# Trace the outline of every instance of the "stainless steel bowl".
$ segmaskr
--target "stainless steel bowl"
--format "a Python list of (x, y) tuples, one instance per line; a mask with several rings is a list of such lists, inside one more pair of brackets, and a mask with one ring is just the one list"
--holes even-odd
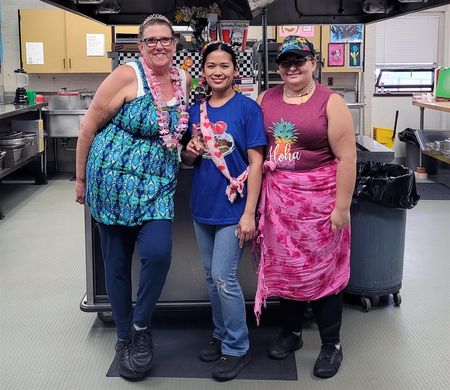
[(6, 151), (0, 151), (0, 170), (4, 169), (3, 168), (3, 161), (6, 154)]
[(12, 138), (6, 138), (0, 139), (0, 147), (5, 148), (12, 148), (25, 146), (29, 141), (29, 139), (25, 137), (21, 136), (22, 137)]
[(19, 138), (23, 136), (23, 132), (21, 131), (17, 131), (15, 132), (9, 133), (5, 135), (4, 133), (0, 138), (0, 140), (6, 139)]
[(444, 150), (446, 151), (450, 151), (450, 137), (449, 139), (445, 139), (444, 142)]

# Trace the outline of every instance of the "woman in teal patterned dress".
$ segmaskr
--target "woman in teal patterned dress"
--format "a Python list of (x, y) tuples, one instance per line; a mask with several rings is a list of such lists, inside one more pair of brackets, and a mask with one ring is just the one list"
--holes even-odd
[[(176, 48), (176, 41), (171, 24), (163, 15), (150, 15), (139, 28), (139, 49), (142, 56), (138, 61), (123, 65), (114, 70), (100, 86), (81, 124), (76, 156), (76, 202), (82, 204), (86, 201), (95, 220), (99, 223), (107, 289), (117, 330), (116, 355), (120, 374), (127, 379), (139, 379), (148, 375), (153, 359), (153, 346), (150, 326), (154, 308), (162, 290), (171, 262), (173, 203), (178, 167), (178, 143), (186, 129), (188, 121), (187, 100), (191, 79), (189, 74), (172, 66), (172, 58)], [(134, 311), (132, 305), (131, 265), (133, 253), (136, 243), (139, 249), (141, 265), (139, 285)]]

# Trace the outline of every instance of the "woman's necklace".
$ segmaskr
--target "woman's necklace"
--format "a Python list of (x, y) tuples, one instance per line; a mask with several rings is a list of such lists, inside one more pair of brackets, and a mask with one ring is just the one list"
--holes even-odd
[(169, 148), (176, 148), (180, 141), (188, 126), (188, 116), (187, 107), (184, 101), (184, 95), (182, 85), (182, 80), (176, 67), (170, 66), (169, 70), (169, 74), (174, 90), (174, 94), (177, 100), (178, 108), (177, 116), (178, 118), (178, 124), (176, 125), (173, 133), (170, 132), (169, 124), (170, 122), (169, 114), (167, 108), (167, 102), (162, 98), (161, 85), (157, 78), (156, 73), (147, 63), (145, 59), (141, 56), (140, 60), (143, 66), (144, 70), (150, 89), (155, 101), (157, 115), (158, 117), (159, 135), (165, 147)]
[(284, 86), (284, 95), (288, 98), (298, 98), (303, 97), (311, 93), (313, 90), (315, 86), (315, 84), (316, 83), (312, 82), (306, 91), (299, 93), (301, 92), (298, 92), (288, 93), (286, 89), (286, 83)]

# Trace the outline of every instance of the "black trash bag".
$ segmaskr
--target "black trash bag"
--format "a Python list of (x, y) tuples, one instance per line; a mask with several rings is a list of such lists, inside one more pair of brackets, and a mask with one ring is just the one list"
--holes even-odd
[(419, 146), (419, 144), (416, 136), (414, 132), (414, 129), (408, 128), (407, 128), (403, 131), (398, 133), (398, 137), (400, 141), (401, 141)]
[(355, 188), (353, 196), (362, 199), (367, 199), (381, 205), (391, 208), (395, 208), (410, 209), (416, 206), (420, 198), (417, 192), (414, 172), (408, 168), (401, 165), (367, 161), (362, 161), (357, 163), (357, 175)]

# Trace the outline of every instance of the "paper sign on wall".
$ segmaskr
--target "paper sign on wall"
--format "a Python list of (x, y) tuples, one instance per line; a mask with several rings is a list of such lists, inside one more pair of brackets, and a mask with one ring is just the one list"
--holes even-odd
[(26, 58), (26, 63), (29, 65), (40, 65), (44, 64), (44, 53), (43, 42), (26, 42), (25, 44)]
[(86, 34), (86, 55), (89, 56), (104, 56), (105, 54), (105, 35), (103, 34)]

